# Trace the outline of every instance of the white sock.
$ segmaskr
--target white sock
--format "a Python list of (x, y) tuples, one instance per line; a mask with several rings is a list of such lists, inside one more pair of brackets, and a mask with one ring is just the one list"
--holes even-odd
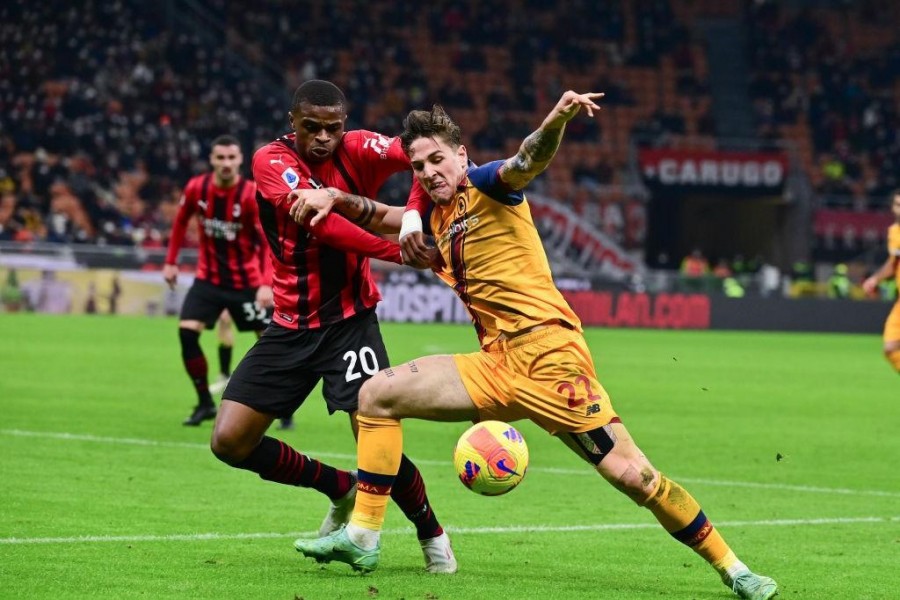
[(352, 523), (348, 523), (346, 527), (346, 531), (349, 538), (357, 547), (367, 551), (375, 549), (378, 544), (380, 536), (380, 531), (365, 528), (357, 526)]
[(728, 581), (729, 585), (732, 584), (737, 575), (749, 570), (747, 566), (742, 562), (740, 560), (736, 560), (733, 564), (726, 569), (726, 576), (728, 577)]

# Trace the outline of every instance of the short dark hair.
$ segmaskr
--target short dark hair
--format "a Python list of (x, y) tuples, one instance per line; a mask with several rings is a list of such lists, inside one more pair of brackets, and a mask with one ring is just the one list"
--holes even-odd
[(341, 89), (332, 82), (321, 80), (308, 80), (299, 86), (294, 92), (291, 110), (295, 110), (301, 103), (306, 102), (314, 106), (337, 106), (346, 107), (346, 99)]
[(435, 103), (430, 111), (420, 110), (411, 111), (403, 121), (404, 130), (400, 135), (402, 149), (408, 154), (411, 145), (417, 138), (429, 138), (438, 136), (442, 138), (449, 144), (455, 148), (461, 145), (461, 131), (459, 126), (450, 118), (441, 105)]
[(227, 146), (234, 145), (240, 147), (240, 143), (236, 137), (232, 135), (228, 134), (224, 134), (216, 137), (212, 142), (210, 148), (217, 146)]

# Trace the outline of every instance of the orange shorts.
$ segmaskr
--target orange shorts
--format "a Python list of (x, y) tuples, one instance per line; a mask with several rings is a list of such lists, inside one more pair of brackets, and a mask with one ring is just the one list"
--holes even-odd
[(550, 433), (581, 433), (602, 427), (618, 419), (607, 393), (597, 379), (591, 355), (581, 333), (558, 326), (553, 326), (507, 340), (495, 342), (475, 353), (454, 355), (455, 362), (467, 390), (478, 410), (481, 420), (495, 419), (508, 422), (523, 419), (531, 420)]
[(897, 301), (894, 305), (885, 323), (883, 337), (884, 342), (896, 341), (900, 341), (900, 301)]

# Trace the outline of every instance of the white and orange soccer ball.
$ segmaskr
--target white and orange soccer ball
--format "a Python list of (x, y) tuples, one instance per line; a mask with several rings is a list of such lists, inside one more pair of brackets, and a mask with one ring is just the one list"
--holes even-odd
[(505, 494), (517, 486), (524, 478), (529, 461), (529, 453), (525, 440), (519, 431), (507, 423), (496, 421), (484, 421), (474, 425), (461, 435), (454, 451), (454, 465), (462, 483), (471, 490), (482, 495), (493, 496)]

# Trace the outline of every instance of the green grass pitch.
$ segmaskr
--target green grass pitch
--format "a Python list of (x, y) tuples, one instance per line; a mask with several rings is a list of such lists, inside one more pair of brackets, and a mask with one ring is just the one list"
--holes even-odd
[[(1, 315), (0, 324), (0, 598), (63, 598), (456, 599), (481, 598), (725, 599), (732, 596), (700, 558), (665, 534), (647, 511), (631, 505), (558, 442), (529, 423), (519, 423), (531, 450), (531, 466), (523, 484), (506, 497), (484, 498), (469, 492), (457, 480), (450, 461), (455, 440), (468, 424), (406, 423), (406, 451), (421, 467), (435, 511), (450, 531), (461, 569), (452, 577), (426, 575), (414, 535), (395, 506), (388, 514), (381, 567), (369, 576), (354, 575), (345, 564), (320, 566), (293, 551), (292, 539), (317, 529), (327, 501), (315, 492), (273, 484), (220, 464), (207, 450), (211, 425), (188, 429), (179, 424), (195, 402), (180, 360), (174, 319)], [(692, 492), (738, 554), (750, 567), (778, 579), (785, 599), (887, 599), (900, 597), (900, 434), (900, 381), (880, 355), (880, 336), (605, 330), (587, 331), (600, 377), (624, 421), (653, 464)], [(296, 448), (345, 468), (355, 464), (353, 441), (344, 415), (329, 417), (317, 392), (297, 414), (297, 429), (282, 436)], [(425, 354), (476, 350), (471, 327), (384, 324), (384, 334), (394, 363)], [(216, 363), (214, 332), (202, 336), (210, 364)], [(240, 334), (236, 359), (252, 344), (252, 335)]]

